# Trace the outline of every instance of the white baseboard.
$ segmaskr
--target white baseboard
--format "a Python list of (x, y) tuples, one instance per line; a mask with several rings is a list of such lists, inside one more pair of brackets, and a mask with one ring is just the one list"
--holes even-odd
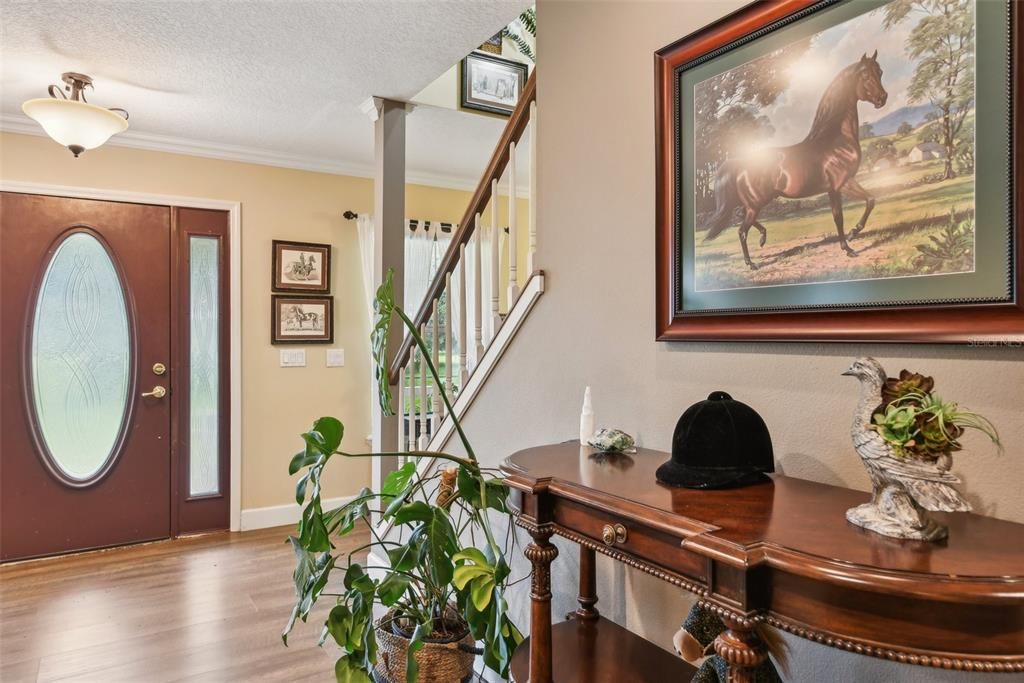
[[(302, 507), (294, 503), (283, 505), (245, 509), (241, 510), (240, 530), (244, 531), (296, 524), (301, 518)], [(322, 507), (326, 510), (344, 505), (354, 499), (356, 496), (344, 496), (336, 498), (322, 500)]]

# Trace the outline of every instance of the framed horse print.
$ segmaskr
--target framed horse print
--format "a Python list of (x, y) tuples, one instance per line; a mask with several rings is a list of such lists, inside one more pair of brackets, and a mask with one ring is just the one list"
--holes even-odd
[(662, 340), (773, 340), (1022, 343), (1024, 339), (1022, 193), (1018, 181), (1020, 144), (1020, 6), (1008, 0), (761, 0), (656, 52), (657, 260), (657, 339)]
[(330, 291), (331, 245), (315, 243), (272, 240), (272, 290), (276, 292), (311, 292), (326, 293)]
[(294, 344), (333, 343), (333, 296), (299, 296), (273, 295), (271, 315), (271, 344)]

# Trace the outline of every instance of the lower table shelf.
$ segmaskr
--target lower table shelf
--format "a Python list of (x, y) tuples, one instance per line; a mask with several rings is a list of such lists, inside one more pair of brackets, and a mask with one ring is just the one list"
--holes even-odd
[[(552, 625), (553, 680), (560, 683), (681, 683), (689, 681), (697, 671), (681, 659), (605, 618), (594, 621), (571, 620)], [(513, 683), (528, 683), (530, 641), (528, 637), (517, 649), (511, 664), (511, 675)]]

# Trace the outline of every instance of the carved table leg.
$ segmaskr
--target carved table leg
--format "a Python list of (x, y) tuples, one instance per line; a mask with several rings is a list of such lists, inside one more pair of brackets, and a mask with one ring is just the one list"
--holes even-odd
[(534, 542), (526, 547), (525, 555), (532, 564), (531, 619), (529, 683), (552, 683), (552, 656), (551, 591), (550, 564), (558, 556), (558, 549), (548, 541), (553, 533), (550, 529), (543, 528), (529, 532)]
[(594, 550), (586, 547), (580, 547), (579, 569), (580, 569), (578, 602), (580, 606), (575, 612), (569, 614), (568, 617), (578, 619), (582, 621), (593, 621), (598, 619), (600, 613), (595, 606), (598, 601), (596, 590), (596, 554)]
[(714, 651), (728, 663), (728, 674), (727, 683), (752, 683), (755, 669), (767, 659), (768, 655), (766, 647), (756, 632), (752, 623), (736, 620), (724, 615), (722, 619), (727, 629), (718, 636), (714, 642)]

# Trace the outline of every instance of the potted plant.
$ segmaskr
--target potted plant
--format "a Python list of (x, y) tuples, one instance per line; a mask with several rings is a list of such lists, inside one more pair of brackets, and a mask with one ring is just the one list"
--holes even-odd
[[(452, 407), (426, 345), (407, 314), (393, 302), (393, 274), (389, 271), (375, 298), (376, 321), (371, 335), (381, 409), (392, 415), (385, 357), (387, 338), (394, 316), (399, 318), (420, 349), (467, 456), (463, 457), (441, 452), (359, 453), (342, 450), (344, 426), (336, 417), (321, 417), (302, 437), (306, 446), (290, 460), (289, 475), (301, 474), (296, 487), (296, 500), (303, 508), (297, 536), (288, 537), (298, 560), (293, 576), (297, 599), (282, 635), (285, 644), (296, 619), (306, 620), (313, 606), (323, 597), (333, 602), (320, 637), (320, 646), (330, 637), (343, 650), (334, 667), (339, 682), (448, 683), (470, 677), (475, 656), (481, 653), (486, 666), (506, 677), (512, 654), (524, 637), (509, 617), (504, 596), (511, 572), (506, 558), (515, 534), (497, 543), (488, 511), (511, 515), (506, 503), (509, 489), (499, 476), (479, 462)], [(335, 457), (378, 457), (402, 455), (410, 460), (386, 477), (379, 490), (363, 489), (353, 501), (335, 509), (323, 510), (320, 492), (326, 466)], [(370, 525), (371, 541), (350, 553), (336, 553), (331, 540), (351, 533), (360, 523)], [(373, 508), (400, 533), (380, 538), (369, 520)], [(388, 559), (383, 566), (363, 566), (355, 557), (373, 548)], [(421, 474), (416, 463), (431, 459), (450, 463), (450, 468), (431, 475)], [(374, 606), (387, 610), (383, 617), (374, 620)], [(474, 641), (482, 641), (482, 650), (474, 648)], [(340, 585), (329, 579), (340, 574)]]

